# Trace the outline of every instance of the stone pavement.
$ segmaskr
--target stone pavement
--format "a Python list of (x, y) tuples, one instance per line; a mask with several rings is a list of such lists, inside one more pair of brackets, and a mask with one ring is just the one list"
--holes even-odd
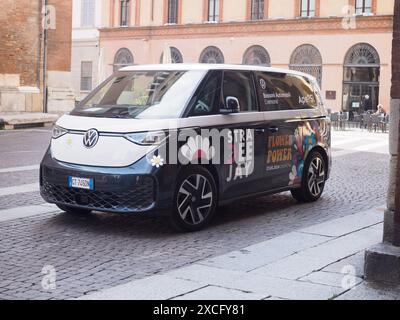
[(152, 276), (91, 294), (80, 298), (89, 300), (98, 299), (102, 300), (117, 299), (168, 299), (229, 300), (292, 299), (298, 300), (345, 299), (400, 299), (400, 288), (383, 288), (363, 281), (363, 266), (364, 250), (381, 241), (382, 235), (383, 207), (381, 207), (316, 225), (280, 236), (233, 252), (202, 261), (159, 275)]

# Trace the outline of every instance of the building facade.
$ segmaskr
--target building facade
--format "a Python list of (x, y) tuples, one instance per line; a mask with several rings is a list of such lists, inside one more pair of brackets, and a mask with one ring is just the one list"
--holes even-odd
[(72, 64), (71, 68), (72, 74), (73, 88), (76, 100), (80, 100), (85, 96), (104, 79), (105, 75), (102, 72), (106, 70), (102, 65), (103, 56), (99, 44), (99, 29), (107, 25), (108, 17), (108, 11), (109, 7), (107, 1), (99, 0), (73, 0), (72, 43)]
[(388, 110), (389, 106), (391, 71), (391, 46), (394, 0), (127, 0), (97, 0), (102, 2), (106, 15), (103, 26), (100, 30), (100, 46), (102, 54), (102, 62), (101, 73), (106, 76), (123, 66), (137, 64), (159, 63), (166, 48), (171, 51), (172, 62), (198, 63), (205, 62), (212, 63), (255, 64), (294, 69), (310, 73), (318, 79), (325, 96), (327, 106), (334, 111), (341, 110), (359, 112), (375, 108), (380, 103)]
[(47, 0), (45, 5), (45, 0), (22, 0), (18, 1), (8, 0), (2, 0), (0, 7), (0, 64), (0, 113), (39, 112), (63, 112), (68, 111), (74, 106), (74, 99), (71, 89), (71, 79), (70, 74), (71, 58), (69, 53), (71, 49), (71, 27), (72, 13), (70, 1), (54, 0)]

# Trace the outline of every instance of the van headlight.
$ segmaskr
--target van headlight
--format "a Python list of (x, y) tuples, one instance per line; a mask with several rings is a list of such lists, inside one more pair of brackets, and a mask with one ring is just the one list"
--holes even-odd
[(53, 139), (57, 139), (66, 134), (67, 132), (68, 134), (68, 130), (65, 129), (59, 126), (55, 125), (53, 128), (52, 133), (52, 137)]
[(134, 143), (140, 145), (144, 146), (159, 145), (167, 138), (167, 136), (164, 131), (161, 131), (157, 132), (148, 132), (134, 133), (125, 135), (125, 138)]

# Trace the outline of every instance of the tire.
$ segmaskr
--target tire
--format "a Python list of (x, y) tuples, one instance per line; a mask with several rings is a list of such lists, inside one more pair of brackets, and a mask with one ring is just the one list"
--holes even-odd
[(173, 209), (170, 214), (170, 223), (173, 228), (179, 231), (188, 232), (192, 232), (201, 230), (209, 224), (215, 214), (218, 202), (218, 194), (215, 180), (208, 170), (201, 167), (184, 168), (182, 172), (178, 177), (174, 195)]
[(302, 188), (290, 190), (294, 199), (301, 203), (307, 203), (316, 201), (321, 197), (324, 190), (326, 180), (327, 170), (326, 162), (320, 152), (316, 151), (312, 151), (308, 157), (305, 164), (303, 172), (301, 187)]
[(72, 207), (65, 205), (59, 205), (57, 204), (56, 206), (63, 211), (70, 214), (77, 214), (81, 215), (88, 214), (92, 212), (92, 210), (86, 209), (81, 209)]

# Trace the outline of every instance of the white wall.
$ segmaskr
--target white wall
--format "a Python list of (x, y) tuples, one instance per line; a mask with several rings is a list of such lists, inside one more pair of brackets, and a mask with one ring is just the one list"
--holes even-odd
[(109, 10), (109, 5), (108, 0), (95, 0), (95, 15), (93, 27), (82, 27), (81, 20), (82, 0), (73, 0), (73, 13), (72, 18), (73, 22), (72, 39), (72, 54), (71, 52), (72, 60), (71, 67), (73, 88), (76, 98), (80, 99), (88, 93), (80, 91), (81, 65), (82, 61), (92, 61), (92, 87), (97, 86), (100, 78), (98, 68), (100, 52), (99, 45), (99, 31), (98, 29), (107, 25), (106, 18), (108, 18), (108, 14), (104, 16), (104, 11)]

